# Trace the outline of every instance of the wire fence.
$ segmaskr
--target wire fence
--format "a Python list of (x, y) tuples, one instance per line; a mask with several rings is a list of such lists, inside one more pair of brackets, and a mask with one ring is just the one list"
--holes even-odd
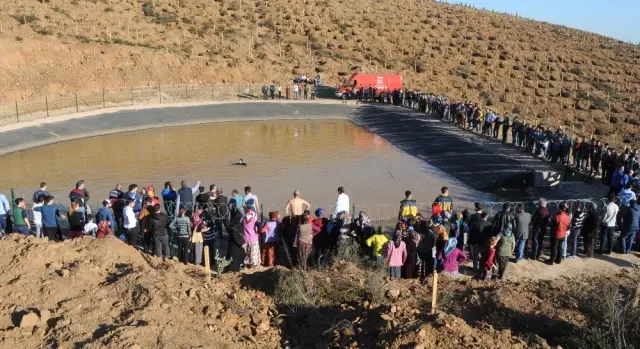
[(129, 87), (110, 89), (106, 88), (61, 95), (46, 95), (39, 98), (0, 105), (0, 126), (30, 121), (60, 115), (83, 112), (115, 107), (190, 102), (218, 101), (261, 98), (262, 94), (262, 84), (182, 84), (180, 85), (164, 85)]

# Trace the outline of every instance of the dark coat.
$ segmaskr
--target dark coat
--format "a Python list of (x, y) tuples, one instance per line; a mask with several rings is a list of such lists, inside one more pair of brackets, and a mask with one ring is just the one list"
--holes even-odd
[(516, 219), (514, 213), (510, 211), (500, 211), (495, 215), (493, 222), (493, 230), (494, 236), (501, 232), (506, 229), (510, 224), (513, 230), (516, 226)]
[(231, 271), (240, 271), (241, 267), (244, 262), (245, 256), (245, 251), (242, 246), (245, 244), (243, 227), (242, 222), (242, 214), (234, 208), (231, 213), (232, 217), (229, 223), (229, 242), (227, 254), (227, 259), (231, 259), (231, 263), (228, 268)]

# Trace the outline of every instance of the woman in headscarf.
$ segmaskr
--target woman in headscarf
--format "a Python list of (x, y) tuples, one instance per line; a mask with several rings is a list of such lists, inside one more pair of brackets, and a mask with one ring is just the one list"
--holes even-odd
[(420, 235), (415, 231), (413, 226), (409, 226), (408, 231), (408, 235), (405, 241), (407, 249), (407, 257), (403, 267), (404, 267), (404, 272), (405, 278), (410, 279), (416, 278), (417, 276), (416, 270), (418, 257), (417, 256), (417, 247), (420, 241)]
[(245, 248), (244, 233), (242, 221), (242, 215), (237, 207), (235, 199), (231, 199), (229, 203), (230, 218), (229, 225), (229, 238), (226, 258), (231, 261), (228, 267), (228, 271), (240, 271), (245, 258)]
[(297, 228), (297, 234), (295, 244), (297, 250), (298, 262), (298, 268), (304, 270), (308, 270), (309, 262), (309, 258), (311, 254), (312, 249), (313, 227), (309, 216), (306, 211), (304, 214), (300, 216), (300, 223)]
[(389, 266), (389, 275), (391, 279), (400, 279), (402, 267), (407, 259), (407, 253), (406, 244), (402, 240), (403, 235), (396, 232), (393, 240), (388, 242), (387, 249), (386, 260)]
[(497, 243), (496, 237), (491, 237), (488, 242), (486, 247), (483, 253), (482, 252), (481, 267), (480, 280), (484, 280), (488, 281), (492, 279), (493, 271), (495, 267), (495, 256), (496, 252), (495, 248)]
[(280, 232), (281, 227), (279, 219), (280, 216), (278, 210), (273, 212), (269, 212), (269, 221), (262, 227), (261, 232), (264, 236), (264, 241), (261, 248), (261, 257), (263, 264), (263, 266), (267, 267), (274, 266), (276, 261), (275, 258), (275, 252), (276, 246)]
[(327, 228), (328, 219), (323, 216), (325, 216), (325, 212), (323, 208), (318, 208), (315, 212), (316, 217), (313, 221), (313, 233), (314, 235), (312, 244), (314, 252), (313, 255), (313, 259), (314, 263), (319, 264), (324, 257), (328, 255), (330, 244)]
[(467, 255), (461, 250), (457, 248), (457, 238), (451, 237), (447, 240), (447, 244), (441, 254), (439, 259), (443, 260), (442, 269), (444, 274), (448, 275), (455, 278), (459, 275), (459, 264), (464, 264), (467, 260)]
[(256, 224), (257, 218), (256, 212), (253, 208), (247, 207), (245, 210), (245, 215), (242, 221), (245, 246), (245, 258), (244, 265), (250, 268), (261, 265), (260, 256), (259, 237)]
[(420, 260), (420, 278), (424, 281), (428, 275), (432, 275), (434, 267), (434, 250), (436, 238), (436, 235), (433, 229), (433, 224), (430, 218), (424, 225), (424, 229), (420, 232), (422, 236), (418, 245), (417, 249), (417, 253)]
[(512, 225), (508, 224), (502, 232), (500, 238), (497, 243), (496, 248), (496, 257), (498, 268), (498, 279), (502, 280), (506, 271), (509, 261), (509, 259), (513, 253), (515, 249), (515, 238), (512, 232)]

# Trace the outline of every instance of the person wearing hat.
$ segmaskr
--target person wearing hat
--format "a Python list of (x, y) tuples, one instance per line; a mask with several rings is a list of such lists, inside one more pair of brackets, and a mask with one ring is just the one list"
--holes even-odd
[(506, 272), (510, 257), (513, 253), (515, 249), (515, 238), (513, 234), (513, 225), (508, 224), (499, 235), (499, 239), (496, 246), (496, 259), (498, 266), (498, 279), (502, 280)]

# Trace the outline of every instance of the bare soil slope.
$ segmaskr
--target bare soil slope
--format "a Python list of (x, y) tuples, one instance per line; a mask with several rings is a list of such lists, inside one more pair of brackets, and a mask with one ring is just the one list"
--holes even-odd
[(278, 268), (226, 275), (207, 283), (203, 276), (203, 268), (146, 256), (112, 237), (98, 240), (87, 238), (59, 243), (13, 235), (8, 239), (0, 241), (0, 346), (10, 348), (115, 348), (134, 349), (159, 347), (180, 348), (429, 348), (453, 349), (464, 348), (510, 349), (519, 348), (547, 349), (560, 345), (564, 348), (613, 348), (615, 338), (626, 338), (628, 345), (638, 345), (640, 312), (630, 309), (632, 293), (638, 282), (638, 271), (626, 270), (617, 275), (608, 277), (494, 283), (441, 278), (439, 289), (439, 313), (430, 315), (431, 287), (421, 285), (414, 280), (389, 281), (367, 269), (362, 269), (349, 262), (341, 261), (326, 269), (305, 273)]
[(273, 80), (283, 83), (295, 73), (323, 72), (326, 83), (335, 84), (356, 69), (368, 72), (398, 72), (404, 74), (407, 86), (478, 101), (501, 112), (519, 113), (532, 122), (565, 127), (571, 132), (584, 136), (595, 135), (617, 144), (632, 143), (635, 147), (640, 123), (640, 50), (638, 46), (560, 26), (523, 19), (514, 16), (423, 0), (397, 4), (370, 0), (358, 1), (333, 0), (277, 1), (129, 0), (25, 0), (5, 0), (0, 9), (0, 103), (90, 89), (174, 83), (249, 82), (260, 83)]

